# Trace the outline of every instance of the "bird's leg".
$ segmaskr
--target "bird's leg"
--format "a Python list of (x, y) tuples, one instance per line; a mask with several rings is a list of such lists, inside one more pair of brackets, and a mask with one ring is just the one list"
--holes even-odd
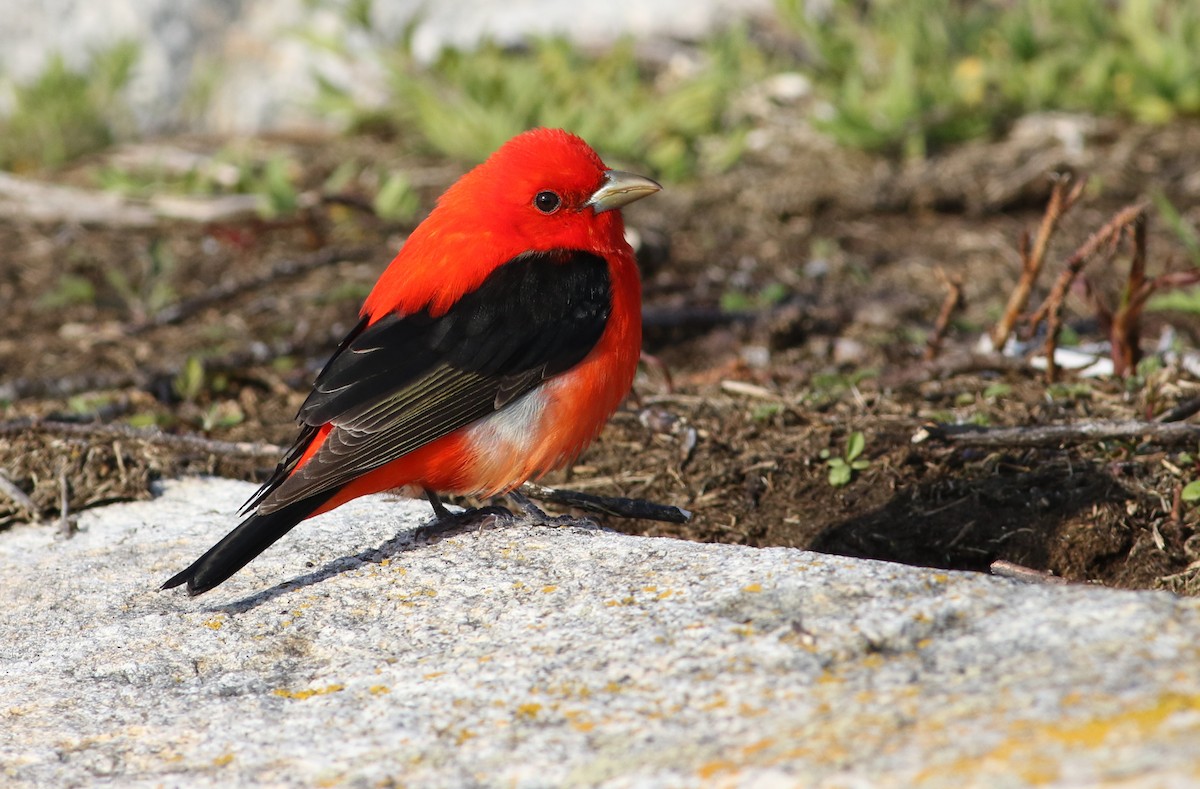
[(452, 513), (445, 507), (437, 493), (431, 489), (425, 488), (424, 492), (433, 509), (436, 520), (441, 521), (452, 517)]
[(436, 492), (427, 488), (423, 490), (433, 509), (435, 520), (417, 529), (416, 538), (422, 539), (454, 530), (479, 520), (480, 529), (494, 523), (499, 519), (514, 520), (513, 514), (507, 509), (497, 506), (469, 509), (460, 513), (451, 512), (445, 506)]

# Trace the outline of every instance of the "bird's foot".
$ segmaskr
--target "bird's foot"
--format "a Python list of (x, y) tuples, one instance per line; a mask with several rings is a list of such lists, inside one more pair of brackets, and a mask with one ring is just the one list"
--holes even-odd
[(456, 513), (448, 510), (434, 492), (425, 490), (434, 512), (434, 520), (416, 530), (415, 537), (420, 540), (442, 535), (476, 526), (478, 530), (521, 522), (544, 526), (565, 526), (577, 524), (579, 519), (568, 515), (554, 517), (547, 514), (527, 497), (515, 491), (511, 491), (504, 496), (521, 511), (520, 516), (505, 507), (494, 505)]
[(522, 510), (523, 516), (522, 520), (538, 525), (547, 526), (568, 526), (578, 524), (580, 519), (569, 515), (553, 517), (548, 515), (530, 499), (526, 496), (516, 491), (510, 491), (506, 495), (509, 500)]
[(455, 513), (447, 511), (443, 514), (436, 514), (432, 521), (418, 528), (413, 535), (418, 541), (432, 537), (443, 536), (449, 533), (466, 530), (471, 527), (476, 527), (480, 530), (505, 522), (514, 522), (518, 517), (505, 508), (497, 506), (490, 506), (481, 508), (470, 509)]

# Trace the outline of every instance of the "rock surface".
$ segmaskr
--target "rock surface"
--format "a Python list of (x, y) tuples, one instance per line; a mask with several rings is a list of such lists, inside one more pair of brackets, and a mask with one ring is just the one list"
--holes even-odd
[(84, 512), (79, 534), (62, 540), (49, 525), (19, 527), (0, 534), (0, 782), (8, 786), (118, 785), (468, 785), (657, 787), (711, 785), (762, 786), (1187, 786), (1200, 778), (1200, 603), (1163, 594), (1043, 586), (781, 549), (757, 549), (632, 537), (590, 528), (504, 527), (415, 542), (411, 531), (429, 517), (427, 504), (382, 497), (365, 498), (303, 525), (214, 593), (194, 599), (155, 587), (225, 533), (252, 486), (222, 479), (170, 482), (159, 499)]
[(366, 107), (378, 102), (387, 84), (379, 57), (413, 26), (413, 48), (416, 55), (429, 60), (444, 46), (470, 47), (485, 37), (511, 45), (534, 33), (564, 35), (585, 44), (603, 44), (623, 35), (693, 38), (737, 18), (771, 10), (772, 0), (608, 0), (602, 3), (575, 4), (544, 0), (397, 0), (370, 4), (370, 27), (366, 30), (354, 24), (344, 3), (327, 0), (47, 0), (40, 3), (0, 0), (0, 114), (5, 114), (7, 85), (23, 83), (41, 74), (52, 55), (60, 53), (73, 68), (84, 69), (94, 54), (126, 41), (136, 42), (140, 56), (128, 95), (140, 131), (149, 132), (190, 130), (225, 133), (304, 129), (324, 125), (314, 105), (317, 94), (316, 74), (347, 91)]

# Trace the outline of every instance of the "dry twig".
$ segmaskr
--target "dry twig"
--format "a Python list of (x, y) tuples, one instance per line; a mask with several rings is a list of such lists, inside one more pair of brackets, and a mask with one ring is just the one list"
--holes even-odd
[(1061, 219), (1080, 198), (1088, 181), (1084, 177), (1072, 185), (1068, 177), (1056, 181), (1031, 250), (1028, 232), (1023, 233), (1019, 245), (1022, 267), (1021, 275), (1010, 297), (1004, 313), (994, 329), (992, 336), (993, 347), (998, 350), (1003, 348), (1026, 305), (1044, 263), (1049, 242)]
[(140, 441), (181, 451), (196, 453), (242, 457), (279, 457), (284, 451), (284, 447), (266, 443), (220, 441), (192, 434), (168, 434), (156, 429), (143, 429), (121, 424), (87, 423), (70, 422), (32, 418), (21, 418), (0, 423), (0, 436), (15, 435), (29, 433), (41, 433), (105, 441), (124, 440)]
[(1173, 446), (1200, 442), (1200, 425), (1176, 422), (1170, 423), (1132, 420), (1122, 421), (1097, 420), (1072, 424), (1030, 426), (988, 429), (972, 425), (952, 425), (936, 424), (924, 426), (916, 439), (933, 439), (957, 447), (1000, 448), (1064, 447), (1108, 440), (1132, 441), (1137, 440), (1160, 446)]
[(153, 328), (179, 323), (208, 307), (226, 300), (278, 282), (283, 279), (293, 278), (317, 269), (343, 261), (353, 262), (368, 260), (379, 254), (376, 247), (361, 246), (349, 248), (330, 247), (295, 259), (285, 259), (275, 262), (268, 271), (243, 281), (219, 283), (197, 296), (166, 307), (144, 320), (127, 326), (125, 331), (130, 334), (138, 334)]
[(1061, 585), (1069, 583), (1066, 579), (1054, 575), (1047, 571), (1043, 571), (1021, 565), (1005, 560), (996, 560), (989, 567), (991, 574), (1016, 580), (1027, 582), (1057, 585)]
[(0, 494), (7, 497), (17, 505), (20, 509), (24, 511), (29, 519), (36, 519), (38, 510), (31, 498), (14, 483), (0, 470)]
[(1058, 333), (1061, 326), (1064, 300), (1076, 278), (1086, 262), (1105, 244), (1109, 244), (1110, 254), (1114, 254), (1121, 236), (1127, 227), (1143, 216), (1146, 208), (1145, 202), (1127, 206), (1116, 213), (1107, 223), (1094, 233), (1068, 258), (1060, 275), (1043, 303), (1029, 320), (1030, 326), (1035, 326), (1042, 320), (1047, 320), (1047, 337), (1045, 347), (1047, 381), (1053, 383), (1057, 376), (1057, 366), (1054, 359)]
[(910, 390), (930, 381), (951, 378), (958, 375), (988, 372), (1007, 372), (1024, 373), (1033, 369), (1025, 359), (1003, 356), (996, 353), (956, 352), (952, 350), (947, 355), (935, 360), (921, 363), (887, 373), (880, 380), (880, 384), (886, 389)]
[(953, 313), (963, 305), (963, 283), (960, 275), (948, 275), (940, 266), (935, 269), (936, 275), (948, 291), (935, 322), (934, 328), (927, 340), (924, 358), (926, 362), (932, 361), (939, 355), (943, 340)]

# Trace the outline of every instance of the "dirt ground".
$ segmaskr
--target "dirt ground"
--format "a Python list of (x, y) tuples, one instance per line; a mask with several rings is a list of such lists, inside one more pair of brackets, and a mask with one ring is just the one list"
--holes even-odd
[[(998, 318), (1020, 270), (1017, 238), (1037, 226), (1056, 171), (1090, 175), (1090, 188), (1057, 234), (1032, 304), (1040, 303), (1066, 256), (1123, 204), (1162, 193), (1194, 224), (1200, 199), (1200, 126), (1130, 127), (1083, 119), (1030, 119), (1001, 142), (970, 144), (919, 163), (898, 163), (837, 150), (784, 118), (762, 134), (739, 166), (669, 190), (627, 210), (627, 222), (638, 234), (645, 280), (646, 350), (662, 364), (646, 364), (626, 405), (574, 467), (544, 480), (552, 486), (679, 505), (695, 513), (687, 525), (607, 519), (622, 531), (764, 546), (781, 545), (930, 566), (984, 571), (998, 559), (1075, 581), (1200, 593), (1200, 515), (1178, 495), (1198, 475), (1196, 441), (1107, 440), (1065, 446), (964, 448), (936, 438), (915, 442), (927, 425), (1030, 426), (1155, 417), (1199, 395), (1200, 386), (1173, 364), (1129, 381), (1067, 377), (1052, 387), (1026, 361), (983, 356), (958, 364)], [(359, 303), (410, 227), (383, 222), (363, 207), (367, 189), (354, 181), (333, 196), (319, 191), (340, 161), (376, 162), (411, 173), (425, 211), (460, 168), (404, 154), (394, 142), (360, 138), (330, 140), (254, 140), (255, 149), (292, 155), (312, 205), (287, 219), (166, 220), (140, 227), (28, 218), (0, 209), (0, 471), (0, 527), (31, 518), (57, 529), (65, 496), (68, 513), (110, 501), (147, 497), (152, 479), (196, 472), (260, 480), (276, 461), (270, 451), (216, 442), (289, 443), (293, 416), (319, 366), (355, 321)], [(955, 315), (938, 360), (927, 365), (921, 355), (945, 294), (938, 267), (963, 280), (965, 304)], [(1179, 236), (1151, 209), (1149, 273), (1190, 266)], [(1179, 348), (1197, 347), (1197, 320), (1184, 313), (1153, 312), (1146, 319), (1141, 344), (1149, 352), (1169, 326)], [(849, 484), (834, 487), (823, 450), (839, 457), (857, 430), (866, 448)], [(48, 182), (93, 188), (111, 153), (42, 177)], [(1120, 256), (1087, 269), (1095, 290), (1114, 301), (1127, 262)], [(1068, 303), (1067, 325), (1083, 341), (1100, 339), (1093, 311), (1076, 298)], [(155, 143), (209, 155), (228, 141), (181, 139)]]

